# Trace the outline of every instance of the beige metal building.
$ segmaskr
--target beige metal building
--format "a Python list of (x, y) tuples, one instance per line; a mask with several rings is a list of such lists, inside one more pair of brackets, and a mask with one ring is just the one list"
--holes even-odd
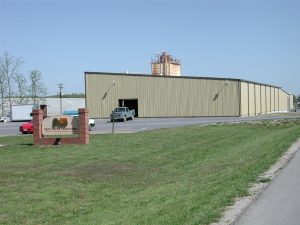
[(86, 105), (92, 118), (108, 118), (111, 112), (115, 107), (126, 106), (131, 109), (135, 109), (138, 117), (187, 117), (210, 116), (246, 116), (289, 111), (292, 106), (293, 97), (280, 88), (276, 86), (237, 79), (226, 79), (218, 78), (196, 77), (157, 76), (130, 74), (85, 72), (85, 83)]

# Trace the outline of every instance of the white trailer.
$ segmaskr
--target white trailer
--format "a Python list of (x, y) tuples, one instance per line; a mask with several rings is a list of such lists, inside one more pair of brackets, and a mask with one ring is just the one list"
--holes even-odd
[(11, 121), (27, 121), (32, 120), (32, 118), (31, 114), (33, 109), (38, 109), (39, 107), (39, 105), (37, 104), (27, 104), (25, 105), (12, 105), (11, 110)]

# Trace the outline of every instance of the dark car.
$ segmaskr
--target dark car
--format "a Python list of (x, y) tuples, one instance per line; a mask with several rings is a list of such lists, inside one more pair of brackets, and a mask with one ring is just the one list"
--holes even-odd
[(32, 121), (28, 121), (30, 122), (27, 122), (23, 124), (19, 127), (19, 131), (24, 134), (33, 134), (33, 125)]

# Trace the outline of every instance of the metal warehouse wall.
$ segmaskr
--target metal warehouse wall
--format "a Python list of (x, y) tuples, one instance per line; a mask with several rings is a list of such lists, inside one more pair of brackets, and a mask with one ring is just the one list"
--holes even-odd
[[(62, 111), (69, 110), (77, 110), (80, 108), (84, 108), (85, 106), (85, 98), (62, 98)], [(60, 115), (60, 98), (46, 98), (45, 104), (47, 105), (47, 110), (48, 116)]]
[(289, 109), (294, 109), (294, 101), (293, 96), (294, 98), (293, 94), (289, 94), (289, 101), (290, 99), (289, 105)]
[(289, 94), (288, 94), (280, 88), (278, 87), (271, 86), (243, 81), (241, 83), (241, 116), (246, 116), (277, 112), (284, 112), (289, 111), (291, 107), (290, 103), (291, 99)]
[(174, 77), (166, 77), (142, 75), (114, 74), (85, 72), (86, 106), (89, 110), (91, 118), (107, 118), (115, 107), (119, 106), (119, 99), (138, 99), (138, 113), (139, 117), (168, 117), (201, 116), (239, 116), (240, 112), (240, 85), (238, 80), (231, 79), (227, 80), (223, 79), (219, 79)]

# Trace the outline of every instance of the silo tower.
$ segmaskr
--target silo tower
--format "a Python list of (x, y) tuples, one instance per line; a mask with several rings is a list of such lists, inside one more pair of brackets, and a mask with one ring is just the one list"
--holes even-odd
[(155, 56), (152, 60), (151, 65), (152, 75), (171, 76), (180, 76), (181, 74), (180, 70), (181, 64), (180, 60), (174, 58), (170, 55), (165, 52), (160, 53), (162, 54), (155, 55)]

